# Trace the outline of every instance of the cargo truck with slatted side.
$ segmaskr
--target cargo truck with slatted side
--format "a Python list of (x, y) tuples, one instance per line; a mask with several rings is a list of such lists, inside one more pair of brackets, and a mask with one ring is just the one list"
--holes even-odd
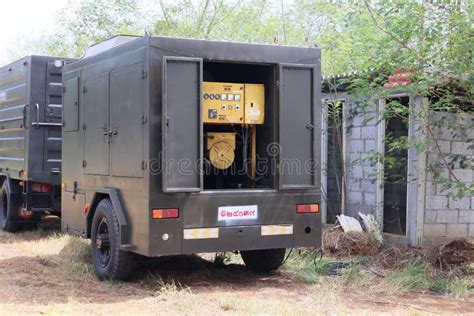
[(62, 95), (62, 69), (65, 63), (72, 60), (52, 57), (36, 56), (28, 56), (0, 68), (0, 223), (0, 227), (6, 231), (13, 232), (26, 227), (35, 227), (44, 212), (50, 212), (58, 214), (60, 210), (61, 157)]
[(126, 279), (132, 274), (135, 254), (151, 257), (208, 252), (239, 251), (245, 263), (258, 273), (276, 270), (283, 262), (286, 249), (294, 247), (313, 247), (321, 244), (320, 189), (320, 138), (321, 134), (320, 49), (316, 47), (297, 47), (145, 36), (141, 37), (116, 37), (88, 49), (82, 59), (65, 66), (63, 75), (64, 93), (62, 228), (68, 232), (90, 238), (95, 272), (100, 279)]

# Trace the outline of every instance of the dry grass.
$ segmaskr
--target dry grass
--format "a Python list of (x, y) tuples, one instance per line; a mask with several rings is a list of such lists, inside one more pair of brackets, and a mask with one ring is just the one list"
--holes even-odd
[[(17, 314), (43, 314), (52, 315), (75, 314), (109, 315), (150, 314), (210, 314), (252, 315), (256, 314), (301, 315), (324, 313), (347, 313), (370, 314), (374, 312), (389, 312), (397, 314), (416, 313), (420, 310), (456, 312), (460, 309), (466, 310), (472, 303), (467, 281), (455, 273), (451, 279), (437, 279), (436, 287), (453, 296), (427, 294), (423, 301), (419, 302), (413, 291), (426, 286), (420, 272), (419, 266), (406, 270), (402, 266), (394, 274), (381, 279), (368, 269), (375, 261), (367, 257), (351, 257), (352, 264), (340, 271), (339, 276), (325, 276), (321, 275), (335, 259), (330, 257), (319, 258), (318, 254), (310, 250), (294, 251), (284, 267), (279, 272), (265, 276), (255, 275), (246, 269), (238, 255), (226, 254), (219, 256), (217, 260), (211, 254), (204, 257), (191, 256), (145, 261), (139, 269), (143, 271), (133, 282), (98, 282), (92, 271), (89, 242), (51, 229), (43, 229), (35, 232), (23, 232), (13, 235), (0, 232), (0, 315)], [(394, 305), (392, 295), (402, 295), (408, 293), (407, 297), (396, 298), (402, 303)]]
[(357, 255), (373, 256), (378, 253), (381, 245), (378, 241), (374, 239), (368, 234), (364, 232), (351, 232), (345, 233), (338, 227), (330, 229), (323, 231), (323, 248), (325, 252), (338, 257), (345, 257)]

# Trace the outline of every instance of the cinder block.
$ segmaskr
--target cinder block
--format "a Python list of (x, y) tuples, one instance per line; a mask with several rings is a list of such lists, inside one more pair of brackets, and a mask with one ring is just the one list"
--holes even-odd
[(474, 153), (474, 149), (469, 148), (472, 144), (473, 143), (465, 142), (452, 142), (451, 145), (451, 152), (452, 154), (467, 155), (473, 155)]
[(358, 212), (366, 212), (366, 207), (364, 206), (360, 203), (350, 203), (350, 201), (347, 205), (346, 213), (345, 214), (349, 216), (357, 217), (358, 216)]
[(441, 237), (446, 236), (447, 229), (446, 224), (424, 224), (424, 230), (423, 235), (426, 237)]
[(455, 174), (459, 181), (466, 182), (466, 183), (471, 182), (473, 182), (473, 170), (469, 169), (454, 169), (453, 172)]
[(465, 223), (474, 224), (474, 209), (469, 209), (471, 210), (460, 210), (459, 213), (459, 223)]
[(430, 119), (433, 121), (441, 121), (447, 118), (447, 112), (434, 112), (434, 111), (430, 113)]
[(437, 185), (436, 195), (443, 195), (447, 196), (451, 194), (455, 194), (456, 193), (456, 189), (454, 188), (450, 188), (446, 189), (440, 184)]
[(353, 126), (365, 126), (374, 125), (376, 122), (376, 114), (374, 113), (369, 112), (365, 113), (360, 113), (354, 116), (352, 122)]
[(359, 127), (353, 127), (349, 130), (351, 131), (350, 138), (354, 140), (355, 139), (361, 139), (361, 128)]
[(363, 200), (363, 197), (362, 192), (352, 191), (350, 191), (348, 195), (348, 203), (353, 204), (362, 204)]
[(449, 197), (449, 208), (452, 209), (469, 209), (470, 207), (471, 198), (470, 197), (466, 197), (460, 198), (457, 199), (453, 197)]
[(376, 183), (372, 181), (364, 179), (364, 180), (361, 181), (361, 190), (365, 192), (369, 192), (374, 193), (376, 192)]
[(365, 179), (371, 179), (375, 178), (376, 174), (376, 167), (374, 166), (364, 166), (363, 169), (363, 174)]
[(375, 139), (377, 134), (377, 128), (374, 126), (363, 126), (365, 127), (361, 127), (361, 138), (364, 139)]
[[(444, 178), (449, 178), (449, 172), (447, 168), (437, 168), (436, 171), (438, 175)], [(428, 169), (427, 172), (427, 180), (431, 181), (435, 180), (435, 173), (430, 169)], [(427, 163), (427, 165), (430, 165), (432, 163)]]
[(447, 234), (445, 234), (449, 237), (466, 237), (468, 234), (469, 225), (467, 224), (447, 224)]
[(437, 194), (436, 189), (436, 182), (432, 181), (426, 181), (425, 192), (425, 194), (430, 195), (435, 195)]
[(376, 197), (375, 193), (364, 192), (364, 203), (367, 205), (372, 205), (376, 204)]
[(368, 139), (365, 140), (365, 145), (364, 150), (367, 154), (368, 153), (377, 149), (377, 145), (376, 140)]
[(355, 179), (353, 178), (348, 180), (348, 187), (350, 191), (361, 191), (360, 184), (360, 177), (359, 179)]
[(428, 209), (446, 209), (448, 206), (448, 199), (446, 196), (432, 195), (426, 195), (425, 198), (425, 208)]
[(364, 141), (362, 140), (351, 140), (349, 146), (351, 152), (363, 152), (364, 150)]
[(352, 166), (351, 170), (350, 175), (352, 178), (361, 179), (363, 176), (363, 167), (359, 165), (354, 165), (356, 166)]
[[(451, 143), (450, 141), (442, 140), (437, 140), (437, 142), (439, 146), (439, 148), (443, 154), (447, 154), (451, 153)], [(437, 148), (435, 143), (433, 146), (435, 147), (433, 151), (436, 153), (440, 153), (439, 152)]]
[(436, 221), (437, 211), (431, 210), (425, 210), (424, 215), (424, 223), (431, 224), (436, 223)]
[(352, 117), (352, 125), (356, 127), (360, 127), (364, 121), (364, 114), (362, 113), (358, 114), (357, 114)]
[(439, 223), (458, 223), (459, 213), (459, 211), (455, 210), (439, 210), (437, 211), (437, 215), (436, 222)]

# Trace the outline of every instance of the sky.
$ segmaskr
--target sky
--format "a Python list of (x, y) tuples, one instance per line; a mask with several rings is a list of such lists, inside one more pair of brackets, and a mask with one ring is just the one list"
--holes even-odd
[(50, 34), (54, 28), (55, 24), (55, 14), (58, 9), (67, 6), (69, 0), (0, 0), (0, 11), (2, 12), (0, 20), (0, 65), (7, 63), (13, 58), (20, 58), (25, 55), (37, 53), (26, 48), (28, 42), (39, 40), (45, 35)]

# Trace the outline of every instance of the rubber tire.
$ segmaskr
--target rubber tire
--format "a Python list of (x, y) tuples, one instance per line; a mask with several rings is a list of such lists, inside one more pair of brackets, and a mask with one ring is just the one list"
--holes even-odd
[(15, 219), (18, 220), (17, 215), (18, 210), (21, 205), (20, 201), (12, 200), (7, 182), (9, 180), (5, 180), (2, 185), (0, 193), (0, 228), (4, 231), (14, 233), (21, 229), (21, 224), (14, 222)]
[(282, 265), (285, 255), (286, 249), (282, 248), (283, 249), (273, 249), (257, 250), (241, 251), (240, 253), (243, 260), (247, 267), (256, 273), (262, 274), (269, 273), (278, 269)]
[[(120, 249), (120, 228), (116, 213), (109, 199), (107, 198), (100, 201), (97, 207), (93, 218), (91, 235), (92, 257), (96, 276), (101, 280), (120, 280), (124, 281), (130, 278), (134, 263), (134, 258), (133, 253), (125, 251)], [(105, 216), (109, 226), (110, 242), (110, 258), (108, 264), (103, 268), (101, 264), (98, 255), (98, 249), (96, 246), (96, 238), (98, 225)]]

